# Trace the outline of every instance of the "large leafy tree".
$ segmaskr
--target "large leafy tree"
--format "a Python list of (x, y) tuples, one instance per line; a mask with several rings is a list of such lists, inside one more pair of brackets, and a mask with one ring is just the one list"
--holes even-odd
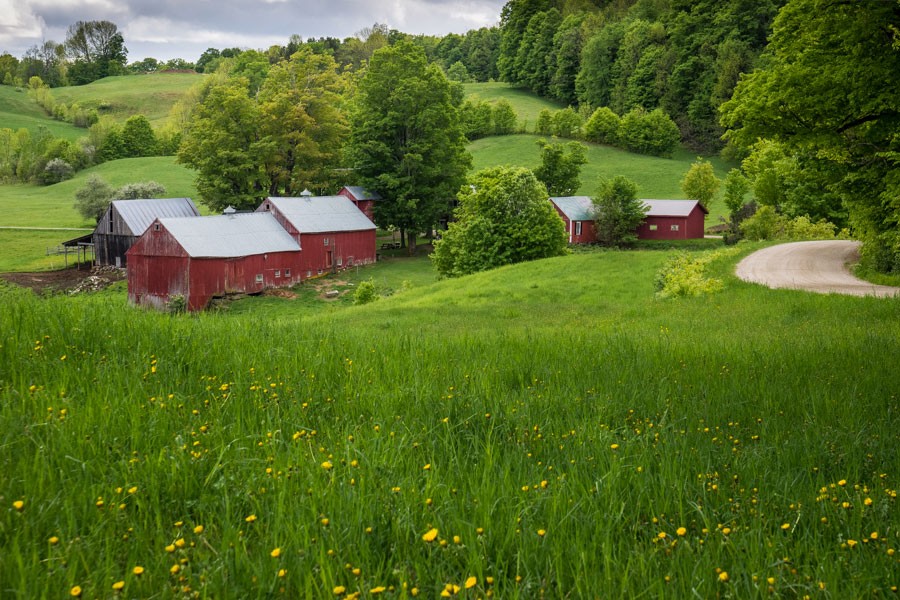
[(595, 220), (598, 240), (603, 244), (611, 246), (634, 243), (637, 239), (637, 229), (643, 221), (647, 210), (646, 206), (637, 196), (638, 186), (629, 179), (623, 176), (616, 176), (611, 179), (601, 181), (597, 194), (593, 199), (595, 211)]
[(295, 54), (291, 60), (272, 66), (257, 92), (250, 89), (251, 82), (245, 77), (235, 77), (211, 81), (196, 108), (178, 153), (178, 161), (197, 170), (197, 186), (204, 203), (216, 211), (229, 205), (246, 209), (253, 208), (267, 196), (298, 195), (305, 187), (321, 193), (335, 187), (334, 170), (337, 166), (347, 132), (346, 120), (343, 116), (341, 94), (344, 84), (333, 59), (328, 56), (312, 54), (307, 48)]
[(900, 166), (900, 47), (900, 3), (896, 0), (876, 2), (847, 2), (835, 0), (790, 0), (776, 17), (764, 67), (741, 79), (732, 99), (722, 106), (722, 123), (729, 128), (728, 137), (735, 144), (748, 148), (762, 137), (781, 142), (798, 158), (797, 165), (819, 172), (817, 178), (829, 188), (841, 194), (855, 231), (864, 241), (864, 257), (880, 270), (900, 272)]
[(563, 222), (547, 198), (546, 188), (529, 170), (518, 167), (495, 167), (480, 171), (470, 178), (469, 184), (460, 191), (460, 203), (455, 212), (456, 219), (450, 224), (442, 239), (437, 241), (432, 259), (440, 274), (449, 277), (459, 276), (514, 263), (561, 255), (566, 252), (567, 238)]
[(439, 67), (428, 64), (423, 50), (406, 40), (376, 51), (359, 85), (351, 118), (352, 126), (350, 153), (359, 183), (384, 198), (375, 207), (375, 222), (382, 227), (394, 227), (408, 233), (411, 253), (414, 247), (416, 233), (434, 227), (449, 211), (449, 204), (455, 197), (471, 164), (471, 158), (467, 152), (459, 112), (460, 99)]
[(548, 143), (542, 139), (537, 142), (541, 149), (541, 164), (534, 172), (535, 176), (545, 185), (550, 196), (570, 196), (576, 193), (581, 184), (580, 177), (581, 168), (586, 162), (586, 147), (579, 142), (557, 143)]
[(100, 21), (79, 21), (69, 26), (67, 33), (65, 45), (67, 53), (73, 62), (69, 69), (69, 81), (76, 85), (84, 84), (104, 77), (124, 73), (128, 50), (125, 46), (123, 37), (115, 24), (109, 21)]
[(718, 191), (721, 186), (721, 182), (715, 174), (712, 164), (707, 160), (698, 158), (691, 166), (684, 176), (681, 181), (681, 188), (686, 197), (690, 199), (697, 200), (707, 208), (709, 208)]

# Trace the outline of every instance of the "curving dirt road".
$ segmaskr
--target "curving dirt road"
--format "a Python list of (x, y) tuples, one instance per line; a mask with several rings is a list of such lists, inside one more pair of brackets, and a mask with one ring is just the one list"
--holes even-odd
[(855, 241), (836, 240), (788, 243), (770, 247), (749, 255), (737, 265), (736, 274), (742, 280), (754, 283), (759, 283), (771, 288), (795, 289), (821, 293), (834, 293), (850, 295), (887, 297), (900, 295), (900, 288), (873, 284), (859, 279), (850, 274), (847, 265), (858, 261), (860, 243)]

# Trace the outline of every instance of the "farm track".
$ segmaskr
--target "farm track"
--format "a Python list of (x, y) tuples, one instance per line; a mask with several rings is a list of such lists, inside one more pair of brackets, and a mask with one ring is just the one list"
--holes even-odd
[(850, 272), (847, 265), (858, 261), (860, 242), (843, 240), (829, 240), (789, 243), (765, 248), (746, 257), (736, 266), (736, 276), (745, 281), (761, 284), (774, 289), (791, 289), (822, 293), (834, 293), (847, 295), (889, 297), (900, 295), (900, 288), (873, 284), (854, 277)]

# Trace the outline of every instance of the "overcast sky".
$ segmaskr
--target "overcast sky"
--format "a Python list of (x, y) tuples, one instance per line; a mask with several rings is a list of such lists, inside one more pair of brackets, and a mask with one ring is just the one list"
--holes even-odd
[(165, 61), (178, 56), (193, 63), (206, 48), (240, 47), (264, 50), (274, 44), (284, 45), (292, 34), (300, 34), (303, 38), (331, 36), (343, 39), (375, 23), (383, 23), (394, 29), (413, 34), (441, 35), (452, 32), (459, 33), (499, 23), (500, 12), (505, 0), (0, 0), (0, 50), (21, 57), (28, 48), (45, 40), (64, 42), (67, 26), (81, 20), (108, 20), (118, 25), (129, 51), (128, 63), (150, 57)]

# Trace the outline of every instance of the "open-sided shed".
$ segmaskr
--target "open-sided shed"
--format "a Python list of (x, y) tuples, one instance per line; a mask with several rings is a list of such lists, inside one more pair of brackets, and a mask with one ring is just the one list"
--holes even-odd
[(110, 265), (118, 267), (127, 267), (126, 254), (128, 250), (157, 218), (184, 217), (196, 217), (201, 215), (190, 198), (113, 200), (104, 214), (98, 222), (93, 234), (93, 242), (95, 262), (100, 265)]
[(638, 229), (637, 234), (639, 239), (666, 239), (664, 240), (704, 238), (704, 231), (705, 217), (708, 211), (698, 200), (660, 200), (644, 199), (644, 203), (648, 208), (645, 220)]
[(594, 220), (594, 207), (591, 198), (587, 196), (572, 196), (568, 197), (551, 197), (550, 200), (565, 224), (568, 235), (568, 243), (573, 244), (580, 244), (593, 243), (597, 241)]
[(352, 201), (370, 220), (374, 221), (374, 206), (377, 201), (381, 200), (381, 196), (375, 192), (371, 192), (360, 186), (344, 186), (337, 194), (346, 197)]
[(212, 298), (230, 293), (256, 293), (270, 287), (287, 287), (301, 281), (301, 247), (270, 213), (246, 213), (220, 216), (156, 219), (141, 238), (128, 251), (128, 298), (133, 304), (163, 307), (175, 296), (183, 296), (188, 310), (198, 310), (206, 307)]
[(270, 212), (284, 228), (300, 245), (303, 265), (302, 276), (306, 278), (337, 271), (356, 265), (375, 263), (376, 257), (376, 226), (351, 200), (343, 196), (325, 196), (321, 197), (269, 197), (258, 207), (257, 212)]

